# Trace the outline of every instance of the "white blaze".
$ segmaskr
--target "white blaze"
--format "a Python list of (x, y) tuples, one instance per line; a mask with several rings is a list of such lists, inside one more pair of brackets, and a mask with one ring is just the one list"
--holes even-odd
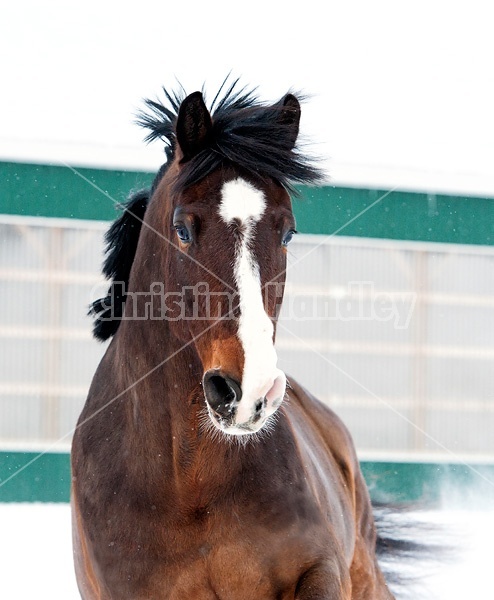
[(238, 335), (244, 351), (244, 368), (242, 382), (242, 400), (237, 409), (237, 423), (247, 422), (252, 415), (253, 407), (257, 400), (264, 398), (281, 372), (276, 368), (277, 358), (273, 343), (273, 324), (264, 309), (259, 269), (251, 248), (257, 222), (261, 219), (266, 207), (264, 194), (243, 179), (238, 178), (223, 184), (219, 214), (228, 225), (237, 219), (242, 230), (241, 240), (237, 247), (234, 268), (234, 275), (238, 290), (238, 298), (240, 313), (238, 328)]

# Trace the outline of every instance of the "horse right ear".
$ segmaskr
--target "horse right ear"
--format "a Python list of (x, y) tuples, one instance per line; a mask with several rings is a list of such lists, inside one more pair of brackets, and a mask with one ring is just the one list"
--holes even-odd
[(185, 162), (191, 159), (207, 146), (212, 128), (212, 122), (210, 114), (204, 102), (203, 97), (201, 92), (194, 92), (185, 98), (180, 106), (176, 124), (176, 134), (178, 143), (183, 155), (182, 162)]

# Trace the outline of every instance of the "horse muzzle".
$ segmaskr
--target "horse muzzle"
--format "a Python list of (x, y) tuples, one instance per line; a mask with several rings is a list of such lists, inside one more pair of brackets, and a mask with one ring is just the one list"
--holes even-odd
[(203, 387), (209, 415), (214, 425), (225, 433), (232, 435), (248, 435), (259, 431), (279, 407), (283, 400), (286, 388), (286, 377), (282, 371), (276, 369), (273, 378), (266, 384), (255, 390), (242, 390), (241, 384), (233, 378), (219, 369), (211, 369), (204, 374), (203, 381)]

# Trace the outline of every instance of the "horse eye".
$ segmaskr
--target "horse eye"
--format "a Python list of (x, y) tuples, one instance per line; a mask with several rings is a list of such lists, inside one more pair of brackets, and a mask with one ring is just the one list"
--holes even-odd
[(297, 231), (293, 229), (291, 229), (287, 231), (282, 240), (282, 244), (283, 246), (287, 246), (292, 239), (293, 235), (297, 233)]
[(176, 231), (178, 237), (181, 241), (185, 243), (189, 243), (192, 239), (189, 231), (186, 226), (182, 223), (176, 223), (178, 224), (174, 224), (174, 228)]

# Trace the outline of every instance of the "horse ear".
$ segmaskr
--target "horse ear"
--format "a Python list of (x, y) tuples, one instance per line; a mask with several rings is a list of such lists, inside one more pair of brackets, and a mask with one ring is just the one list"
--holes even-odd
[(290, 145), (290, 149), (294, 147), (298, 136), (301, 111), (300, 104), (297, 98), (292, 94), (288, 94), (276, 105), (279, 109), (278, 122), (282, 125), (286, 127), (287, 135), (287, 140)]
[(186, 161), (191, 159), (203, 149), (207, 144), (212, 126), (212, 121), (201, 92), (194, 92), (185, 98), (180, 106), (176, 126), (176, 131), (177, 141), (183, 154), (182, 161)]

